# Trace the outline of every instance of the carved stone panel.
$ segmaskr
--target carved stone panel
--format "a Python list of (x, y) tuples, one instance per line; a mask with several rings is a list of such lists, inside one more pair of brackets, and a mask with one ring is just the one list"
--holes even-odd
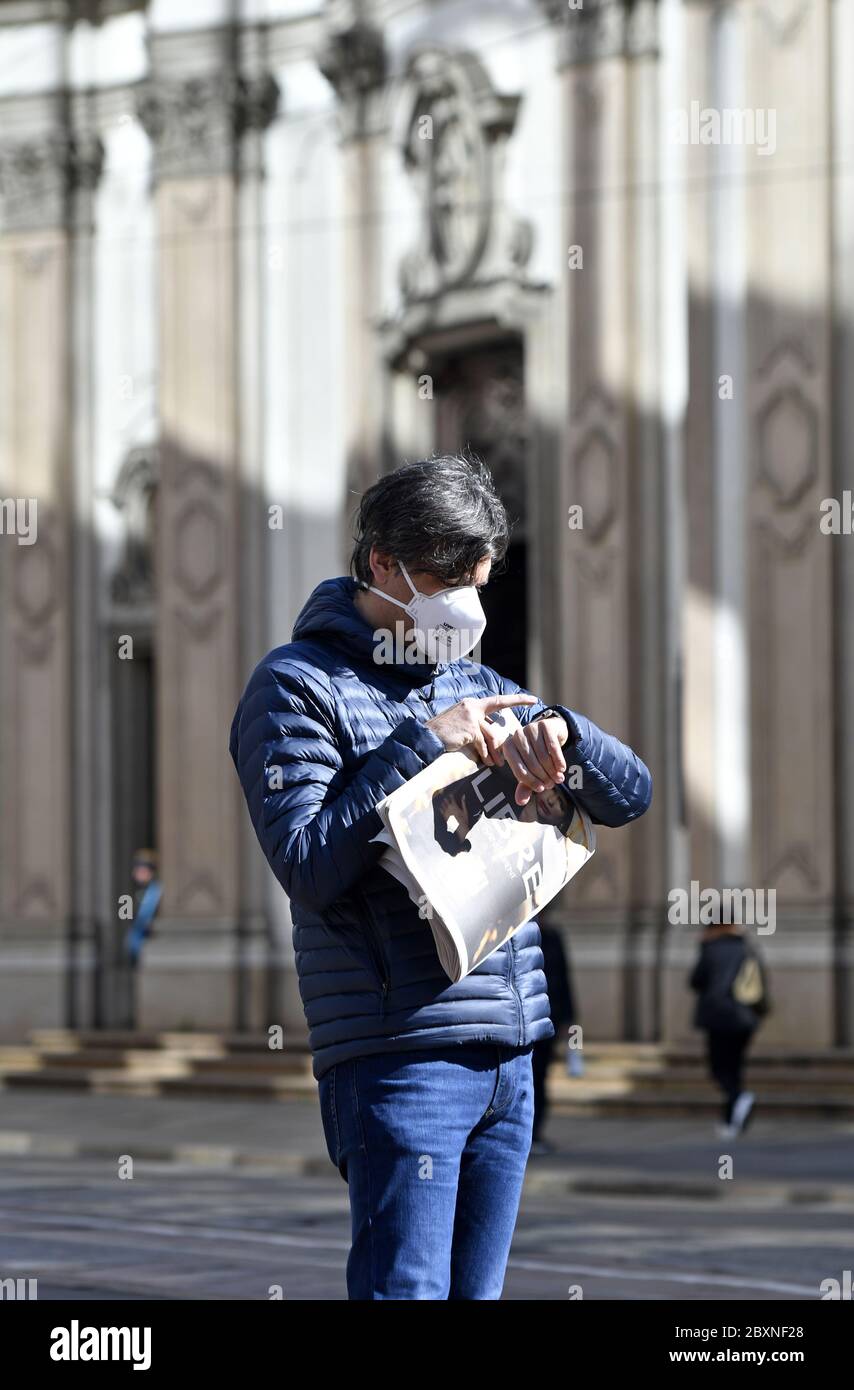
[(773, 157), (745, 149), (746, 239), (750, 285), (747, 316), (748, 414), (750, 459), (749, 534), (752, 807), (755, 883), (777, 891), (777, 911), (795, 921), (809, 911), (817, 951), (821, 931), (830, 931), (833, 918), (836, 760), (834, 754), (833, 557), (841, 539), (823, 534), (819, 526), (821, 501), (835, 494), (831, 469), (831, 361), (834, 293), (830, 225), (834, 203), (829, 181), (834, 169), (825, 66), (831, 42), (830, 7), (797, 0), (760, 0), (744, 13), (745, 87), (755, 108), (776, 115)]
[(417, 188), (420, 207), (420, 231), (418, 241), (401, 263), (399, 278), (405, 302), (425, 300), (474, 281), (490, 282), (501, 278), (520, 279), (534, 247), (531, 224), (507, 211), (502, 186), (505, 144), (515, 124), (519, 97), (496, 92), (481, 62), (472, 54), (429, 49), (420, 51), (412, 58), (406, 76), (409, 110), (403, 157)]
[[(629, 610), (629, 451), (630, 331), (626, 205), (590, 191), (590, 167), (597, 157), (608, 160), (616, 178), (626, 162), (625, 130), (627, 89), (623, 72), (614, 63), (594, 76), (574, 66), (566, 71), (565, 109), (568, 117), (565, 249), (581, 248), (584, 268), (565, 265), (569, 367), (569, 417), (565, 459), (568, 505), (581, 508), (581, 526), (570, 526), (568, 516), (561, 517), (564, 582), (568, 590), (563, 683), (568, 693), (562, 696), (600, 725), (632, 741), (630, 721), (633, 703)], [(574, 912), (623, 911), (630, 895), (631, 847), (624, 835), (602, 834), (598, 852), (570, 894)], [(584, 119), (581, 113), (589, 108), (594, 94), (593, 118)]]
[[(830, 542), (818, 529), (819, 501), (830, 492), (826, 432), (822, 416), (822, 379), (814, 352), (793, 338), (778, 343), (753, 375), (755, 469), (752, 491), (752, 635), (756, 852), (757, 882), (774, 888), (791, 903), (825, 896), (830, 890), (832, 773), (829, 761), (830, 635)], [(809, 752), (793, 747), (792, 730), (809, 728)]]
[(163, 916), (167, 919), (230, 919), (237, 910), (237, 862), (240, 840), (236, 784), (224, 747), (243, 675), (238, 666), (239, 573), (237, 551), (240, 512), (235, 385), (233, 369), (236, 326), (234, 270), (230, 249), (236, 197), (230, 179), (198, 181), (167, 180), (157, 193), (161, 226), (161, 431), (157, 504), (156, 565), (159, 716), (159, 832), (164, 888)]
[[(8, 350), (0, 380), (0, 497), (27, 502), (29, 533), (4, 530), (0, 537), (0, 587), (5, 598), (0, 611), (0, 638), (6, 658), (0, 661), (0, 707), (4, 712), (0, 743), (0, 916), (11, 931), (26, 923), (62, 937), (70, 908), (70, 626), (69, 541), (64, 489), (68, 432), (67, 357), (67, 260), (65, 235), (52, 231), (5, 239), (0, 260), (0, 320)], [(56, 1012), (47, 1021), (59, 1022)]]

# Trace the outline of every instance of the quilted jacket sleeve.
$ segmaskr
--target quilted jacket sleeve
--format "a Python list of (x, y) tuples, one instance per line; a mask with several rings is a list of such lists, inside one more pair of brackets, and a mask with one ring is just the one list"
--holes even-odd
[(370, 842), (383, 826), (374, 805), (445, 751), (440, 740), (413, 717), (405, 718), (368, 757), (356, 775), (346, 779), (337, 740), (334, 697), (315, 670), (292, 663), (256, 669), (232, 724), (230, 747), (258, 839), (274, 873), (294, 904), (311, 911), (322, 912), (377, 863), (385, 847)]
[[(645, 764), (630, 747), (601, 729), (586, 717), (559, 704), (546, 706), (540, 701), (535, 705), (519, 707), (515, 712), (521, 723), (526, 724), (540, 717), (549, 709), (561, 715), (567, 724), (570, 737), (564, 749), (568, 767), (581, 768), (580, 787), (567, 775), (567, 789), (594, 823), (612, 827), (622, 826), (638, 818), (648, 809), (652, 799), (652, 777)], [(515, 683), (494, 673), (501, 693), (529, 693)]]

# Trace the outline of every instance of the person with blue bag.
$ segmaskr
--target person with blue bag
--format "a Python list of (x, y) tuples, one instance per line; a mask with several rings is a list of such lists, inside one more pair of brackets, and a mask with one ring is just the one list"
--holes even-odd
[(132, 868), (132, 879), (135, 887), (133, 918), (126, 937), (126, 953), (133, 967), (139, 963), (144, 943), (151, 934), (153, 925), (162, 898), (162, 885), (157, 876), (158, 859), (155, 851), (148, 849), (135, 851)]

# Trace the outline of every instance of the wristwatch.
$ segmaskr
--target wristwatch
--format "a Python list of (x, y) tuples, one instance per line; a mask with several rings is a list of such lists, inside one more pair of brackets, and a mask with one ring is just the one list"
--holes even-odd
[(573, 729), (569, 721), (560, 709), (553, 707), (547, 707), (537, 718), (539, 719), (552, 717), (561, 719), (565, 724), (567, 728), (568, 737), (567, 742), (568, 746), (573, 746), (577, 741), (578, 734)]

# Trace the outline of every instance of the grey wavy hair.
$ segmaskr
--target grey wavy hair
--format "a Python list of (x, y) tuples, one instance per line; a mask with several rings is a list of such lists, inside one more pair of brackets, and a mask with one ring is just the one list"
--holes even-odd
[(378, 480), (362, 496), (355, 516), (354, 545), (350, 565), (351, 575), (364, 586), (372, 583), (369, 556), (373, 546), (406, 565), (407, 571), (427, 571), (447, 585), (470, 582), (480, 561), (488, 556), (497, 567), (505, 558), (511, 526), (488, 467), (475, 456), (463, 451), (460, 455), (442, 455), (405, 464)]

